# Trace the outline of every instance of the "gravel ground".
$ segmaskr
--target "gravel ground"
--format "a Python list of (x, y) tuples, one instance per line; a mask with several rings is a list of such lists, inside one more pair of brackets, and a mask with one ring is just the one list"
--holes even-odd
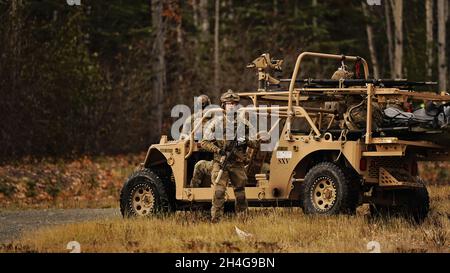
[(34, 210), (0, 211), (0, 243), (7, 243), (17, 239), (25, 232), (26, 232), (38, 229), (42, 227), (62, 224), (73, 223), (97, 219), (101, 219), (121, 217), (120, 212), (118, 208), (110, 208), (106, 209), (56, 209)]

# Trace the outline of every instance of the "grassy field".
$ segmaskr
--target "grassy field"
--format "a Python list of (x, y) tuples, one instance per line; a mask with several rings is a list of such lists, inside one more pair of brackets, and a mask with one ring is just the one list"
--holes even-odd
[[(181, 212), (168, 217), (157, 217), (146, 219), (123, 220), (119, 218), (107, 220), (72, 224), (43, 229), (27, 235), (11, 244), (0, 246), (0, 252), (68, 252), (65, 247), (70, 240), (80, 242), (82, 252), (369, 252), (368, 243), (374, 241), (380, 243), (380, 252), (450, 252), (450, 186), (434, 186), (430, 188), (431, 200), (431, 215), (419, 226), (401, 218), (382, 219), (374, 218), (367, 214), (367, 207), (358, 207), (358, 214), (354, 216), (310, 217), (303, 215), (300, 209), (278, 208), (252, 209), (247, 220), (229, 217), (219, 224), (209, 224), (207, 213)], [(235, 231), (235, 226), (254, 235), (246, 239), (241, 239)]]

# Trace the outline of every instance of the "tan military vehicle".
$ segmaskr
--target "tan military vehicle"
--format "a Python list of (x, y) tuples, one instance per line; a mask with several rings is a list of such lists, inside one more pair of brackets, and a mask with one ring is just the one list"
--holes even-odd
[[(415, 118), (403, 119), (385, 115), (385, 109), (400, 109), (406, 103), (431, 103), (441, 110), (449, 104), (450, 96), (441, 93), (412, 91), (415, 87), (431, 84), (422, 82), (408, 82), (404, 80), (369, 80), (368, 66), (365, 60), (359, 57), (305, 52), (298, 56), (291, 79), (277, 79), (268, 73), (280, 70), (282, 61), (272, 60), (268, 54), (264, 54), (247, 66), (257, 69), (259, 83), (257, 92), (239, 92), (240, 97), (249, 100), (251, 105), (241, 108), (242, 113), (263, 110), (271, 117), (277, 111), (277, 121), (268, 131), (272, 136), (275, 132), (280, 136), (273, 151), (248, 150), (250, 161), (247, 167), (248, 181), (245, 191), (250, 206), (300, 206), (306, 214), (330, 215), (342, 213), (354, 213), (357, 206), (368, 202), (373, 213), (398, 213), (420, 220), (425, 218), (429, 209), (429, 199), (426, 186), (418, 175), (417, 161), (450, 160), (450, 146), (448, 125), (432, 126), (430, 122), (440, 119), (442, 114), (436, 113), (429, 123), (416, 122)], [(148, 216), (153, 214), (173, 212), (179, 210), (210, 207), (213, 191), (210, 182), (196, 188), (189, 187), (195, 163), (202, 159), (210, 160), (214, 155), (202, 151), (192, 132), (189, 139), (170, 141), (163, 135), (159, 144), (151, 145), (141, 166), (124, 184), (120, 199), (121, 212), (125, 216)], [(342, 66), (337, 72), (348, 69), (344, 62), (354, 64), (355, 72), (335, 73), (332, 79), (312, 80), (297, 80), (305, 57), (323, 58), (342, 62)], [(229, 186), (226, 197), (230, 205), (234, 200), (233, 189)], [(223, 111), (220, 109), (213, 109), (208, 112)]]

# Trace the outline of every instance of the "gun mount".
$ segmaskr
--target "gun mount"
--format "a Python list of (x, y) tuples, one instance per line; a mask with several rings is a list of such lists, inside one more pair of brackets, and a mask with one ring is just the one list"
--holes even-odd
[(258, 91), (266, 91), (269, 85), (276, 85), (280, 83), (280, 81), (269, 74), (269, 70), (273, 70), (281, 73), (282, 69), (283, 60), (279, 60), (271, 59), (269, 53), (265, 53), (260, 56), (247, 65), (247, 68), (256, 68), (258, 76)]

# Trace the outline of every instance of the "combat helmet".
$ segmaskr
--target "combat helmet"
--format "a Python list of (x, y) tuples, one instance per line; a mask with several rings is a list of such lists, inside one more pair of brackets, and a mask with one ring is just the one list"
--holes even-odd
[(209, 97), (207, 95), (203, 94), (199, 96), (195, 99), (197, 100), (196, 103), (200, 104), (202, 108), (203, 109), (210, 105), (211, 105), (211, 101)]
[(240, 99), (239, 95), (234, 92), (230, 88), (227, 92), (223, 93), (221, 97), (220, 98), (221, 103), (223, 104), (227, 102), (234, 102), (239, 103)]

